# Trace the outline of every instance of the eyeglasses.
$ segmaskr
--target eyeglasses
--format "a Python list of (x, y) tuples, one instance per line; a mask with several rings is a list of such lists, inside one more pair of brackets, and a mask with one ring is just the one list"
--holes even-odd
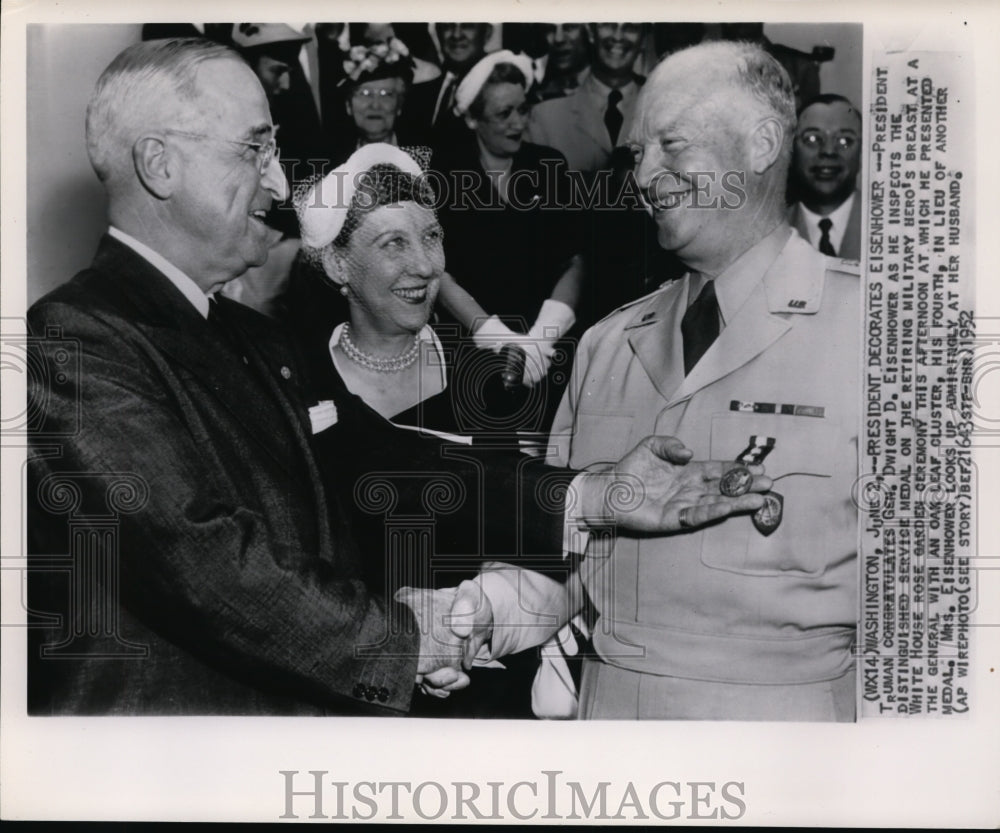
[(394, 101), (399, 97), (396, 91), (383, 88), (374, 89), (368, 88), (362, 89), (357, 89), (352, 93), (353, 97), (363, 99), (367, 101), (376, 100), (389, 102)]
[[(811, 131), (798, 135), (797, 139), (802, 146), (810, 150), (815, 150), (820, 148), (826, 143), (826, 138), (823, 133), (816, 131)], [(845, 152), (852, 150), (858, 144), (858, 140), (855, 136), (847, 134), (841, 134), (833, 137), (834, 145), (838, 151)]]
[(255, 142), (226, 139), (207, 134), (197, 133), (168, 128), (164, 132), (196, 139), (204, 139), (251, 148), (256, 153), (258, 170), (261, 175), (265, 173), (272, 161), (278, 158), (279, 152), (274, 136), (266, 142)]

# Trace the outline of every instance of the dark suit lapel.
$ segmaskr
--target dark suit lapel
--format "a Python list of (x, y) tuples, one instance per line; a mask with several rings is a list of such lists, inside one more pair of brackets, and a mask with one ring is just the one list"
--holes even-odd
[[(273, 389), (274, 381), (268, 382), (269, 371), (248, 373), (250, 351), (245, 351), (248, 362), (244, 363), (243, 356), (224, 336), (208, 323), (167, 277), (127, 246), (107, 236), (102, 241), (92, 268), (110, 278), (107, 286), (108, 300), (160, 350), (197, 377), (218, 402), (275, 461), (288, 470), (294, 443), (290, 440), (285, 396)], [(253, 396), (252, 390), (264, 388), (270, 395), (265, 399)], [(295, 425), (301, 429), (301, 423), (296, 417)]]

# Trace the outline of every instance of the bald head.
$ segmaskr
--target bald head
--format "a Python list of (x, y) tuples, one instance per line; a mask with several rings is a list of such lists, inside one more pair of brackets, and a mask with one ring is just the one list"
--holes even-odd
[(761, 48), (749, 43), (709, 42), (674, 53), (657, 66), (643, 86), (626, 140), (636, 157), (636, 178), (649, 202), (658, 227), (658, 240), (664, 248), (675, 251), (692, 269), (715, 274), (777, 227), (784, 215), (784, 193), (795, 121), (792, 85), (782, 66)]

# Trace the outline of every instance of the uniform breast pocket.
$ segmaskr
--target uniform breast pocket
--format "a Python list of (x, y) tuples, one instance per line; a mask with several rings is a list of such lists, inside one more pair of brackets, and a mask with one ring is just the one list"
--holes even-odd
[(750, 575), (793, 575), (816, 576), (825, 570), (830, 560), (831, 525), (839, 515), (832, 509), (844, 499), (834, 493), (834, 474), (837, 453), (835, 426), (823, 418), (772, 414), (726, 413), (713, 416), (711, 428), (711, 459), (734, 460), (751, 445), (753, 436), (774, 438), (774, 447), (764, 461), (766, 473), (774, 480), (773, 491), (783, 496), (783, 512), (780, 526), (769, 535), (761, 534), (746, 515), (733, 517), (704, 531), (701, 558), (707, 567)]

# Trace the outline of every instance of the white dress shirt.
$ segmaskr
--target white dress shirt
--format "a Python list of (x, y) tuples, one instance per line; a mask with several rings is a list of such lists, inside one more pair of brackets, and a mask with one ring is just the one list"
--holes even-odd
[[(824, 216), (832, 222), (829, 232), (830, 242), (835, 252), (840, 253), (844, 236), (855, 198), (855, 193), (853, 192), (841, 205), (828, 215)], [(824, 217), (809, 210), (801, 201), (799, 205), (808, 230), (809, 241), (814, 248), (819, 249), (822, 231), (819, 227), (819, 223)]]
[(108, 234), (133, 250), (166, 276), (203, 317), (207, 319), (209, 312), (210, 298), (192, 279), (161, 255), (131, 236), (112, 225), (109, 227)]

